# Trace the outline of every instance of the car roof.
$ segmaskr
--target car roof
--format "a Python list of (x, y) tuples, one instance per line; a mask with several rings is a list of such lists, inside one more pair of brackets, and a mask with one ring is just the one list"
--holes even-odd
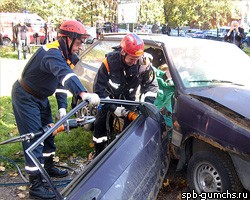
[[(141, 39), (151, 41), (163, 42), (167, 39), (165, 35), (157, 34), (149, 34), (137, 33), (137, 34)], [(129, 33), (109, 33), (107, 34), (103, 34), (101, 39), (104, 40), (120, 40), (128, 34)]]
[[(150, 44), (154, 44), (154, 46), (160, 46), (159, 42), (165, 44), (166, 47), (170, 45), (177, 46), (182, 45), (182, 43), (189, 44), (191, 45), (189, 46), (193, 46), (193, 44), (200, 45), (206, 45), (212, 43), (212, 44), (216, 43), (218, 46), (218, 43), (223, 43), (219, 41), (209, 40), (207, 40), (205, 39), (201, 41), (201, 40), (196, 38), (178, 37), (173, 37), (162, 34), (148, 34), (138, 33), (137, 35), (142, 39), (143, 39), (145, 43)], [(118, 41), (122, 39), (128, 33), (107, 33), (109, 34), (105, 34), (102, 36), (102, 40), (109, 40)]]

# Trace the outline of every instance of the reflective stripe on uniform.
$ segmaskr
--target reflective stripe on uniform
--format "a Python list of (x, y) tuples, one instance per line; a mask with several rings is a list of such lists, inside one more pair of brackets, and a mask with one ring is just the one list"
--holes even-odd
[(146, 92), (145, 95), (145, 97), (149, 97), (147, 96), (152, 97), (156, 97), (157, 95), (157, 93), (149, 91), (150, 92)]
[(120, 86), (122, 84), (118, 84), (111, 81), (113, 80), (109, 79), (109, 82), (110, 86), (111, 86), (117, 90)]
[[(34, 167), (26, 166), (25, 165), (25, 170), (28, 171), (32, 172), (40, 170), (39, 169), (39, 168), (35, 166)], [(44, 166), (44, 164), (40, 164), (42, 165), (43, 168)]]
[(56, 89), (55, 93), (63, 93), (67, 94), (68, 93), (66, 89)]
[(45, 51), (48, 51), (50, 49), (45, 45), (42, 46)]
[(52, 153), (43, 153), (43, 157), (50, 157), (51, 155), (55, 155), (55, 152), (50, 152)]
[(66, 75), (62, 81), (62, 85), (64, 86), (65, 82), (70, 78), (73, 76), (77, 76), (76, 75), (75, 73), (70, 73)]
[(104, 136), (99, 138), (93, 137), (93, 141), (97, 143), (99, 143), (106, 142), (108, 138), (106, 137), (108, 136)]

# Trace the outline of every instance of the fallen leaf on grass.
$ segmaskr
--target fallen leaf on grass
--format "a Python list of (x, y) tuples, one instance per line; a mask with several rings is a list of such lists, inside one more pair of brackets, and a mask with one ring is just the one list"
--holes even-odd
[(10, 137), (12, 137), (16, 136), (16, 133), (11, 133), (13, 132), (9, 133)]
[(1, 166), (0, 167), (0, 171), (5, 171), (5, 167)]
[(14, 172), (9, 172), (8, 174), (12, 177), (17, 177), (18, 175), (18, 173)]
[(14, 154), (16, 155), (22, 155), (22, 153), (23, 152), (19, 151)]
[(170, 185), (171, 180), (169, 179), (165, 179), (163, 183), (163, 186), (166, 187)]
[(27, 190), (27, 186), (21, 186), (17, 188), (18, 190), (23, 191)]
[(188, 183), (186, 179), (183, 179), (179, 181), (177, 185), (178, 188), (183, 188), (188, 186)]
[(176, 199), (178, 200), (182, 200), (182, 194), (183, 193), (179, 192)]
[(92, 148), (94, 148), (94, 143), (92, 142), (88, 144), (90, 145), (89, 146)]
[(56, 155), (53, 159), (54, 162), (59, 162), (59, 157), (57, 156)]
[(18, 193), (20, 194), (17, 194), (20, 199), (24, 199), (26, 196), (26, 195), (22, 193)]
[(188, 184), (187, 180), (185, 179), (184, 178), (181, 182), (181, 183), (183, 186), (187, 186)]
[(88, 161), (92, 160), (93, 158), (93, 153), (92, 152), (88, 154)]

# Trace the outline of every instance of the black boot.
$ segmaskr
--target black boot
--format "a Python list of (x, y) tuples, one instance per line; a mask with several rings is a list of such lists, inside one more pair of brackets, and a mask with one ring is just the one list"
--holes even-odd
[(95, 154), (94, 157), (95, 157), (101, 153), (106, 147), (107, 146), (107, 142), (103, 142), (99, 143), (94, 143), (95, 150)]
[(49, 189), (45, 188), (40, 174), (35, 174), (37, 175), (29, 175), (29, 181), (31, 185), (30, 186), (29, 190), (29, 194), (31, 198), (40, 199), (55, 199), (55, 194), (51, 191)]
[(57, 168), (54, 166), (53, 157), (51, 156), (49, 157), (45, 157), (44, 160), (44, 167), (47, 172), (51, 177), (55, 177), (60, 178), (64, 177), (68, 175), (68, 171), (65, 169), (61, 170)]

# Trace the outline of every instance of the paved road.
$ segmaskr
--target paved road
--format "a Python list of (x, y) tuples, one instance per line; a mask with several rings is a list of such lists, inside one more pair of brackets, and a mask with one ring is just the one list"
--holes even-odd
[(0, 96), (10, 96), (11, 94), (11, 89), (13, 84), (20, 76), (25, 65), (27, 61), (28, 60), (22, 60), (10, 59), (0, 58)]
[[(11, 92), (13, 83), (21, 76), (22, 71), (29, 59), (23, 60), (12, 59), (0, 58), (0, 97), (3, 96), (11, 96)], [(72, 95), (69, 91), (67, 96), (71, 96)], [(27, 57), (29, 58), (32, 56), (30, 55)]]

